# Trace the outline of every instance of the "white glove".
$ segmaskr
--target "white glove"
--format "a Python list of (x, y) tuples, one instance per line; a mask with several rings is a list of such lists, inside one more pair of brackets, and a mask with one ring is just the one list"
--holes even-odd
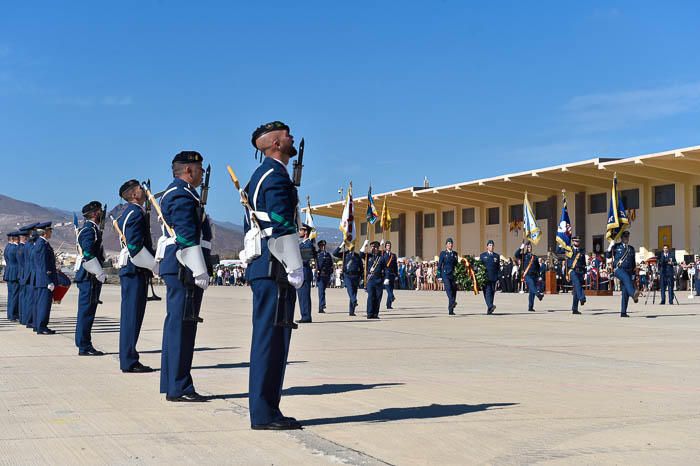
[(385, 279), (383, 283), (385, 285), (389, 285), (390, 281), (389, 279)]
[(106, 282), (107, 276), (105, 272), (103, 271), (99, 271), (101, 272), (96, 275), (96, 278), (99, 282), (103, 284)]
[(49, 291), (53, 292), (55, 288), (54, 284), (53, 283), (49, 283), (47, 287), (49, 290)]
[(299, 268), (288, 273), (288, 281), (295, 289), (299, 289), (303, 285), (304, 277), (303, 268)]
[(525, 243), (521, 243), (520, 248), (522, 251), (525, 247)]
[(363, 251), (365, 251), (367, 246), (368, 246), (369, 242), (367, 239), (366, 239), (363, 244), (360, 250)]
[(209, 277), (207, 273), (203, 273), (194, 277), (195, 285), (203, 290), (207, 290), (209, 283)]
[(611, 251), (613, 248), (615, 244), (615, 241), (614, 240), (610, 240), (608, 248), (608, 251)]

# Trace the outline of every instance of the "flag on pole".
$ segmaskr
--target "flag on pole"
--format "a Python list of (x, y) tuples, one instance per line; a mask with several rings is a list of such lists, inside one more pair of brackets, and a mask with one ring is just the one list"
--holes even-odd
[(343, 241), (346, 246), (353, 242), (354, 208), (352, 193), (352, 183), (350, 183), (347, 193), (339, 228), (342, 233), (343, 231)]
[(391, 227), (391, 222), (392, 220), (386, 200), (386, 196), (383, 201), (383, 205), (380, 220), (380, 225), (383, 232), (390, 231)]
[(625, 230), (629, 229), (629, 223), (622, 200), (618, 197), (617, 186), (617, 178), (615, 173), (611, 193), (606, 231), (606, 238), (609, 242), (610, 240), (619, 241), (622, 234)]
[(523, 223), (524, 235), (533, 245), (537, 245), (541, 238), (541, 231), (537, 225), (535, 219), (531, 206), (528, 200), (527, 193), (526, 191), (525, 195), (523, 207)]
[(373, 200), (372, 195), (371, 184), (368, 191), (368, 204), (366, 216), (367, 220), (369, 224), (374, 224), (378, 218), (378, 213)]
[(560, 247), (566, 251), (566, 256), (571, 257), (573, 252), (571, 247), (572, 229), (570, 220), (565, 192), (563, 192), (563, 204), (561, 216), (557, 232), (556, 240)]

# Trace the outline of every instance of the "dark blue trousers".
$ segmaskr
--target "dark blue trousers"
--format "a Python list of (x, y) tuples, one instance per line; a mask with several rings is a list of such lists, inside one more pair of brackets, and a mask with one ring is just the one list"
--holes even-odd
[(453, 311), (456, 306), (457, 286), (453, 276), (444, 276), (443, 279), (444, 288), (448, 298), (448, 311)]
[(695, 290), (696, 296), (700, 296), (700, 278), (695, 278)]
[(537, 276), (533, 275), (526, 275), (525, 279), (528, 289), (528, 310), (534, 309), (534, 301), (536, 296), (538, 292), (537, 283)]
[(383, 292), (383, 281), (381, 277), (370, 277), (368, 279), (366, 288), (368, 296), (367, 299), (367, 316), (378, 316)]
[(17, 320), (19, 317), (19, 281), (8, 281), (7, 284), (8, 293), (7, 306), (7, 316), (8, 320)]
[(633, 296), (636, 290), (635, 291), (633, 280), (630, 272), (624, 270), (620, 268), (616, 268), (614, 274), (620, 281), (621, 289), (621, 314), (626, 314), (629, 300), (631, 296)]
[(29, 327), (34, 328), (34, 320), (36, 308), (36, 295), (34, 286), (28, 283), (25, 287), (25, 303), (24, 320), (22, 323)]
[(78, 282), (77, 286), (79, 290), (78, 303), (78, 308), (75, 337), (75, 343), (80, 351), (86, 351), (93, 348), (91, 337), (91, 332), (95, 317), (102, 286), (98, 281), (86, 280), (87, 281)]
[(347, 274), (345, 274), (343, 279), (346, 290), (349, 297), (349, 313), (353, 313), (355, 308), (357, 305), (357, 293), (359, 286), (360, 276), (350, 276)]
[(666, 298), (666, 291), (668, 294), (668, 301), (671, 306), (674, 302), (674, 277), (671, 275), (661, 275), (659, 281), (660, 281), (661, 295), (661, 300), (660, 304), (665, 304)]
[(133, 274), (124, 274), (120, 276), (121, 288), (121, 308), (120, 321), (119, 350), (120, 370), (128, 370), (134, 366), (139, 362), (139, 354), (136, 348), (137, 343), (145, 313), (147, 293), (147, 288), (148, 278), (142, 273), (137, 272)]
[(304, 281), (302, 286), (298, 289), (296, 291), (298, 297), (301, 319), (310, 321), (312, 320), (311, 311), (311, 298), (312, 272), (310, 267), (304, 266)]
[(319, 303), (319, 310), (323, 310), (326, 306), (326, 289), (329, 285), (330, 279), (328, 276), (323, 276), (319, 274), (317, 278), (317, 282), (316, 283), (318, 291)]
[[(253, 328), (250, 358), (249, 381), (249, 408), (252, 425), (265, 424), (280, 420), (283, 416), (279, 408), (291, 336), (291, 329), (275, 326), (278, 298), (278, 292), (277, 285), (273, 279), (263, 278), (251, 281), (251, 286), (253, 293)], [(295, 297), (293, 293), (289, 293), (287, 305), (291, 313), (294, 307)]]
[[(160, 392), (172, 397), (178, 397), (195, 392), (191, 372), (197, 325), (196, 321), (183, 321), (186, 303), (187, 290), (176, 274), (165, 274), (161, 276), (166, 283), (167, 293), (166, 299), (167, 313), (164, 323), (161, 358), (160, 385)], [(195, 286), (192, 304), (196, 314), (200, 308), (203, 295), (203, 290)]]
[(572, 311), (578, 310), (579, 303), (580, 301), (585, 303), (586, 299), (583, 286), (584, 280), (584, 273), (572, 270), (570, 275), (572, 287), (572, 294), (573, 298), (572, 305)]
[(391, 309), (392, 305), (395, 300), (394, 293), (394, 279), (390, 277), (389, 279), (389, 283), (388, 285), (384, 285), (384, 289), (386, 290), (387, 294), (387, 298), (386, 305), (387, 309)]
[(26, 301), (27, 289), (27, 285), (20, 283), (19, 287), (18, 296), (19, 320), (21, 324), (26, 324), (26, 320), (27, 306)]
[(50, 313), (52, 302), (52, 293), (47, 287), (34, 287), (35, 302), (34, 329), (38, 331), (46, 330), (47, 328), (50, 317)]
[(496, 281), (487, 280), (485, 284), (483, 289), (483, 293), (486, 305), (488, 311), (493, 307), (496, 287)]

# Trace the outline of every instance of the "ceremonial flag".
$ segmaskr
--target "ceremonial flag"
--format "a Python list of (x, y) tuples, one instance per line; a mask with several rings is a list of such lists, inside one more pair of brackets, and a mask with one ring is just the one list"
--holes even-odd
[(366, 216), (367, 220), (369, 224), (374, 224), (378, 217), (378, 213), (373, 200), (371, 190), (371, 185), (368, 191), (368, 204)]
[(343, 239), (346, 246), (353, 242), (354, 209), (352, 194), (352, 183), (350, 183), (347, 193), (339, 228), (342, 233), (343, 231)]
[(526, 191), (525, 195), (523, 207), (523, 223), (524, 235), (532, 244), (537, 245), (541, 238), (541, 231), (536, 224), (535, 217), (528, 199)]
[(618, 197), (617, 188), (617, 178), (615, 173), (613, 180), (608, 216), (606, 232), (606, 238), (609, 242), (610, 240), (619, 241), (622, 234), (625, 230), (629, 229), (629, 223), (622, 200)]
[(314, 240), (317, 236), (317, 231), (316, 231), (312, 215), (311, 213), (310, 198), (311, 197), (307, 196), (307, 208), (305, 214), (305, 219), (304, 223), (310, 227), (311, 227), (309, 238)]
[(560, 247), (566, 251), (566, 257), (572, 257), (572, 249), (571, 245), (572, 231), (570, 219), (568, 211), (566, 196), (564, 192), (563, 197), (563, 204), (561, 216), (557, 232), (556, 240)]
[(390, 231), (391, 227), (391, 223), (392, 219), (389, 211), (385, 196), (383, 203), (383, 205), (380, 220), (380, 225), (383, 232)]

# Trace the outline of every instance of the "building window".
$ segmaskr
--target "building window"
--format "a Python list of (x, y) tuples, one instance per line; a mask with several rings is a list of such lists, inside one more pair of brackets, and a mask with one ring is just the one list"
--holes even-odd
[(535, 202), (534, 206), (535, 214), (535, 219), (548, 219), (551, 214), (550, 203), (547, 201), (541, 201), (539, 202)]
[(607, 209), (606, 203), (607, 199), (606, 193), (601, 193), (597, 194), (593, 194), (589, 196), (589, 214), (606, 213)]
[(362, 222), (360, 225), (360, 232), (362, 236), (367, 236), (367, 222)]
[(700, 207), (700, 185), (695, 185), (695, 198), (694, 207)]
[(450, 211), (446, 211), (442, 212), (442, 225), (445, 226), (450, 226), (454, 225), (454, 211), (452, 210)]
[(424, 214), (424, 228), (434, 228), (435, 226), (435, 216), (434, 212), (429, 214)]
[(626, 190), (619, 191), (620, 200), (621, 199), (625, 209), (639, 209), (639, 189), (630, 189)]
[(381, 223), (378, 219), (374, 224), (374, 230), (375, 234), (382, 233), (382, 230)]
[(499, 207), (491, 207), (493, 208), (488, 208), (487, 215), (487, 223), (488, 225), (492, 225), (499, 224), (499, 215), (500, 217)]
[(393, 232), (399, 232), (400, 228), (400, 217), (398, 217), (391, 220), (391, 226), (390, 231)]
[(653, 199), (653, 207), (675, 206), (675, 184), (670, 184), (668, 185), (654, 186)]
[(462, 224), (466, 224), (475, 223), (475, 208), (463, 208), (462, 211)]
[(513, 205), (509, 206), (509, 220), (510, 222), (517, 221), (523, 221), (523, 205), (521, 204), (515, 204), (517, 205)]

